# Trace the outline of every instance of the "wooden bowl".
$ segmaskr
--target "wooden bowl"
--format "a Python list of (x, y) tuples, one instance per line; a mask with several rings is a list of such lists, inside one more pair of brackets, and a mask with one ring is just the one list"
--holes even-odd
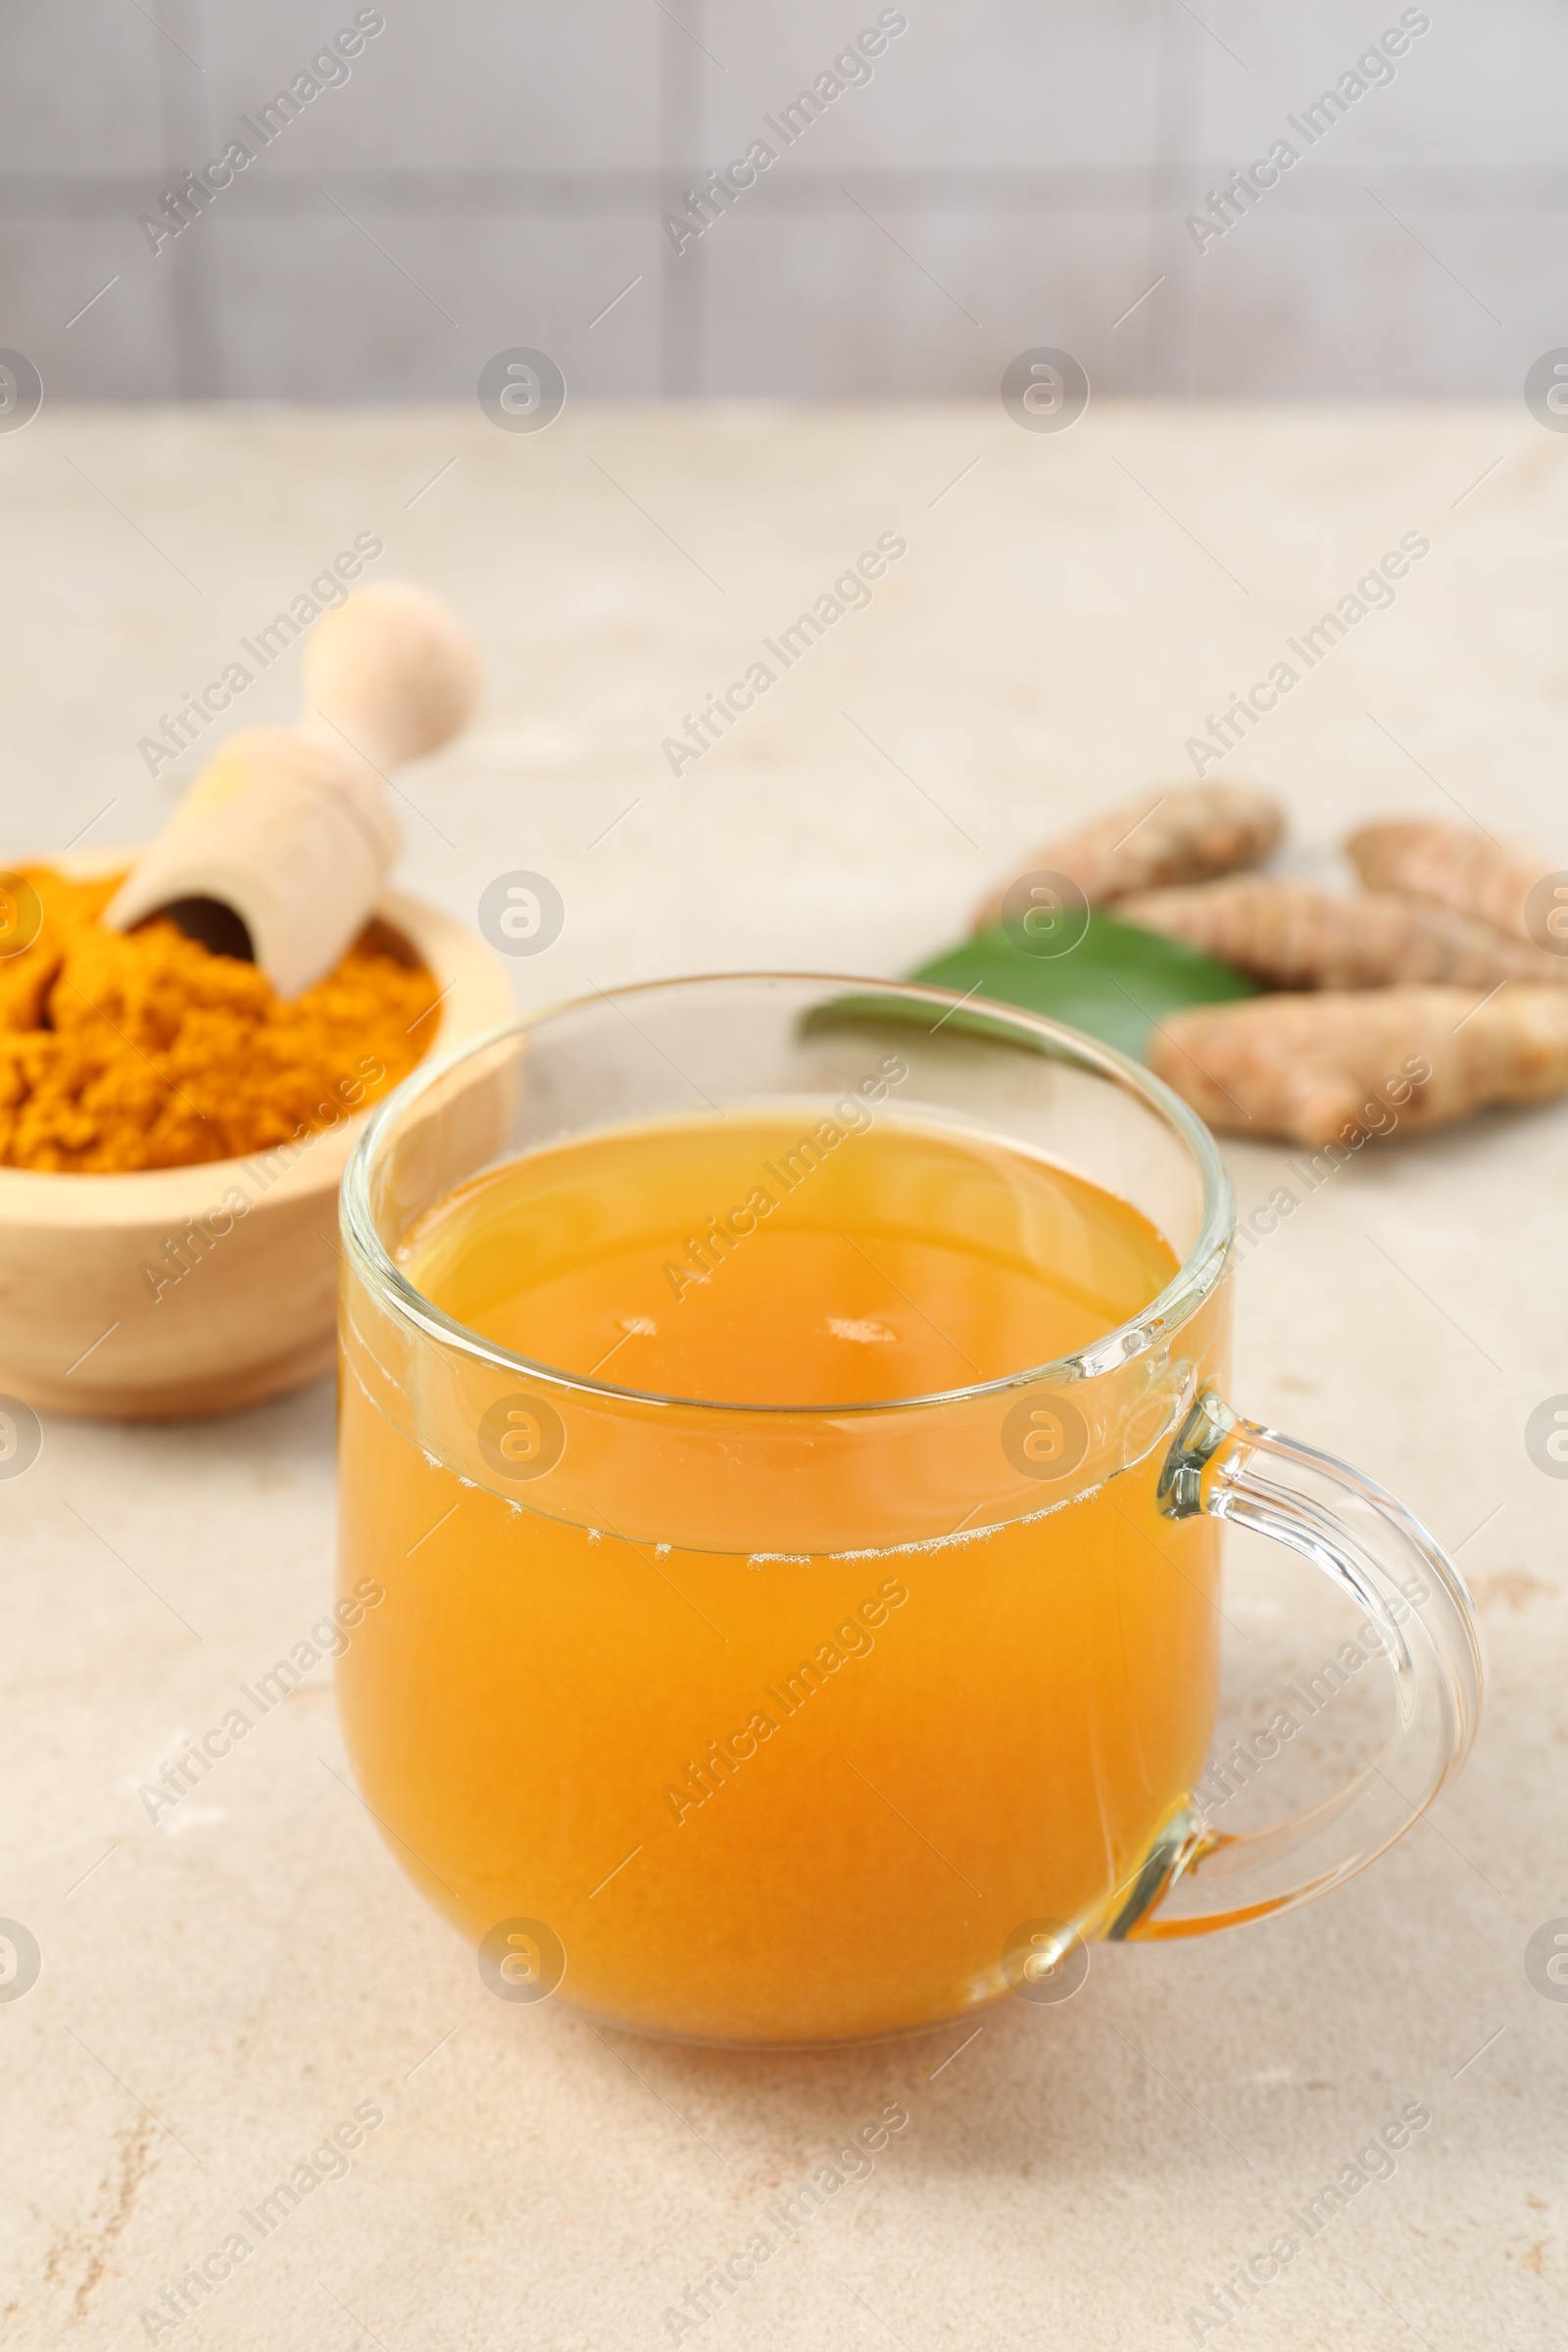
[[(149, 1419), (214, 1414), (283, 1393), (322, 1377), (334, 1362), (338, 1260), (336, 1193), (369, 1108), (297, 1146), (187, 1167), (121, 1174), (45, 1173), (0, 1167), (0, 1392), (41, 1411), (101, 1418)], [(466, 927), (416, 899), (389, 893), (376, 915), (429, 965), (443, 993), (425, 1058), (505, 1020), (514, 1008), (505, 970), (491, 950)], [(67, 855), (51, 861), (74, 877), (118, 870), (136, 854), (122, 850)]]

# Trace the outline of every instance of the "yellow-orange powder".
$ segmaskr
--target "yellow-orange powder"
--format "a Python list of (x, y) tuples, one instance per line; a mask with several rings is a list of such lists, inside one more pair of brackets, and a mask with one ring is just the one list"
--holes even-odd
[(285, 1003), (255, 964), (208, 952), (161, 917), (122, 935), (98, 921), (123, 876), (74, 881), (41, 865), (16, 868), (3, 878), (8, 908), (36, 905), (42, 920), (31, 943), (0, 960), (0, 1165), (49, 1171), (117, 1172), (192, 1164), (251, 1153), (336, 1122), (397, 1083), (428, 1049), (439, 1023), (436, 979), (379, 925), (370, 924), (322, 981)]

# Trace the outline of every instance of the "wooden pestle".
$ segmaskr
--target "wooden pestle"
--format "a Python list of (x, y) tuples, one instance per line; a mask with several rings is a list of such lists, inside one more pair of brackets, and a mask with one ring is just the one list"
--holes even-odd
[(372, 912), (402, 841), (388, 787), (389, 771), (439, 747), (465, 726), (479, 697), (478, 654), (467, 631), (439, 601), (409, 582), (387, 581), (366, 586), (318, 621), (304, 648), (302, 714), (296, 727), (247, 727), (226, 738), (108, 906), (104, 921), (123, 931), (161, 910), (212, 948), (254, 956), (283, 998), (294, 998), (332, 968)]

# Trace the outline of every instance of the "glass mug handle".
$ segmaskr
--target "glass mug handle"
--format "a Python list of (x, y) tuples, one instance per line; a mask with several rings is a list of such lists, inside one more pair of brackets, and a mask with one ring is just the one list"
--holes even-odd
[(1154, 1938), (1197, 1935), (1283, 1911), (1328, 1889), (1375, 1859), (1422, 1813), (1468, 1754), (1479, 1719), (1484, 1666), (1473, 1605), (1457, 1569), (1398, 1500), (1348, 1465), (1237, 1416), (1216, 1394), (1200, 1395), (1172, 1446), (1158, 1485), (1159, 1508), (1173, 1520), (1202, 1513), (1252, 1529), (1298, 1550), (1357, 1601), (1393, 1672), (1396, 1709), (1395, 1729), (1384, 1749), (1350, 1783), (1312, 1806), (1255, 1832), (1233, 1836), (1210, 1829), (1196, 1808), (1183, 1814), (1146, 1863), (1108, 1932), (1112, 1937)]

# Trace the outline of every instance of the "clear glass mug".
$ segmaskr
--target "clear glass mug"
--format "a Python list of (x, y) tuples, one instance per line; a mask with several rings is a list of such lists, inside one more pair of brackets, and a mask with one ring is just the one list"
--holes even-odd
[[(1232, 1191), (1209, 1133), (1149, 1071), (1057, 1023), (917, 987), (749, 974), (659, 983), (565, 1004), (415, 1073), (373, 1115), (346, 1176), (342, 1199), (341, 1578), (345, 1596), (374, 1594), (337, 1670), (341, 1714), (359, 1785), (409, 1875), (467, 1939), (493, 1991), (520, 2002), (553, 1994), (615, 2024), (692, 2040), (799, 2047), (919, 2029), (1006, 1993), (1059, 1994), (1094, 1938), (1186, 1936), (1287, 1909), (1364, 1867), (1412, 1822), (1465, 1757), (1476, 1728), (1482, 1669), (1472, 1603), (1452, 1563), (1401, 1505), (1357, 1472), (1234, 1414), (1226, 1402)], [(1166, 1236), (1181, 1271), (1143, 1313), (1075, 1355), (957, 1392), (849, 1408), (781, 1408), (651, 1395), (514, 1356), (457, 1324), (412, 1287), (396, 1254), (419, 1216), (475, 1173), (540, 1146), (649, 1121), (787, 1102), (807, 1117), (851, 1091), (891, 1048), (907, 1067), (896, 1116), (1004, 1139), (1128, 1200)], [(1217, 1709), (1219, 1527), (1226, 1518), (1276, 1537), (1351, 1593), (1392, 1674), (1394, 1730), (1381, 1756), (1324, 1801), (1248, 1837), (1217, 1834), (1195, 1797)]]

